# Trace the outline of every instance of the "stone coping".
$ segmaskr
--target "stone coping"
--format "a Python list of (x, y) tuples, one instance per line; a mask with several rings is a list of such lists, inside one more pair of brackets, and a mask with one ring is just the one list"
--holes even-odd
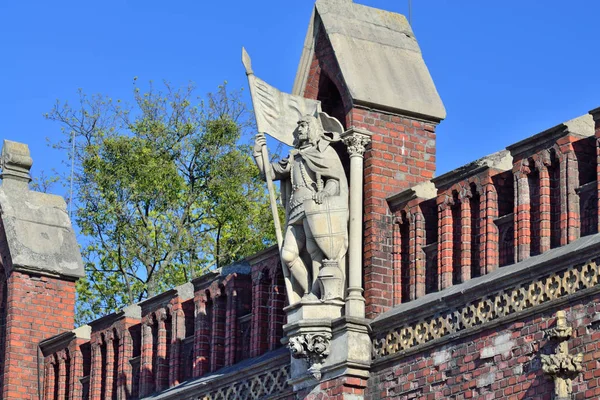
[(423, 350), (449, 340), (519, 318), (574, 298), (600, 291), (598, 272), (599, 267), (593, 260), (600, 257), (600, 233), (581, 238), (572, 243), (512, 265), (500, 268), (488, 274), (451, 287), (442, 291), (426, 295), (414, 301), (402, 304), (379, 316), (370, 323), (373, 332), (373, 359), (375, 363), (383, 364), (406, 354)]
[(418, 198), (424, 201), (432, 199), (437, 196), (437, 190), (435, 186), (432, 181), (427, 181), (418, 184), (402, 191), (386, 199), (389, 205), (392, 210), (397, 210), (402, 206), (410, 201)]
[(197, 379), (184, 382), (177, 386), (145, 398), (148, 399), (189, 399), (206, 398), (202, 396), (208, 392), (217, 390), (223, 387), (230, 387), (239, 382), (247, 381), (260, 374), (273, 370), (287, 366), (290, 362), (290, 354), (288, 348), (282, 347), (282, 348), (266, 353), (261, 356), (244, 360), (231, 366), (223, 368), (215, 372), (203, 376)]
[(180, 297), (181, 302), (194, 298), (194, 285), (190, 282), (184, 284), (171, 289), (137, 303), (142, 308), (142, 315), (145, 315), (149, 312), (166, 305), (170, 300), (176, 297)]
[(594, 123), (592, 115), (587, 114), (559, 124), (553, 127), (506, 147), (515, 159), (524, 154), (533, 153), (536, 149), (540, 149), (552, 147), (559, 138), (566, 136), (570, 134), (581, 137), (588, 137), (594, 135)]
[(245, 259), (250, 265), (254, 265), (271, 257), (278, 254), (278, 247), (277, 245), (273, 245), (259, 252), (247, 257)]
[(439, 190), (443, 190), (451, 186), (456, 183), (487, 170), (492, 169), (503, 172), (512, 169), (512, 158), (510, 154), (507, 150), (503, 150), (491, 154), (469, 163), (436, 177), (431, 180)]
[(65, 332), (54, 336), (44, 340), (39, 343), (40, 350), (44, 356), (50, 355), (60, 350), (67, 348), (72, 341), (76, 339), (80, 339), (86, 341), (90, 341), (90, 333), (91, 329), (89, 325), (83, 325), (73, 330)]
[(122, 308), (119, 312), (112, 313), (102, 317), (90, 322), (89, 323), (93, 331), (97, 331), (102, 330), (109, 327), (119, 320), (126, 318), (131, 318), (139, 320), (141, 317), (141, 308), (136, 304)]

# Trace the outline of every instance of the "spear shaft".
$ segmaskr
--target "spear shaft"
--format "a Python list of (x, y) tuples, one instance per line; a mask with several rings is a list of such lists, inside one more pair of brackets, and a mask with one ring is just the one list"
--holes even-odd
[[(263, 168), (269, 194), (270, 203), (275, 229), (279, 252), (281, 255), (281, 251), (283, 243), (281, 224), (277, 207), (274, 185), (271, 174), (271, 166), (268, 154), (268, 150), (265, 143), (261, 148)], [(249, 85), (253, 106), (256, 114), (255, 92), (254, 81), (255, 77), (251, 67), (250, 59), (245, 49), (242, 47), (242, 61), (245, 67)], [(287, 266), (282, 260), (282, 267), (286, 289), (290, 303), (292, 303), (293, 288), (292, 288), (290, 272)]]

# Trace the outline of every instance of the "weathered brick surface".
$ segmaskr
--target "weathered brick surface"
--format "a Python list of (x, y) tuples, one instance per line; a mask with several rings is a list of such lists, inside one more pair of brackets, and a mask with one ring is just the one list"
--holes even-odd
[(341, 377), (324, 381), (314, 387), (300, 391), (296, 394), (294, 399), (313, 400), (350, 400), (363, 398), (367, 382), (365, 379), (349, 376), (343, 376)]
[[(38, 398), (38, 344), (43, 340), (66, 331), (73, 329), (75, 294), (75, 286), (74, 282), (51, 277), (31, 275), (13, 271), (8, 277), (6, 284), (7, 293), (6, 302), (6, 329), (3, 388), (2, 386), (3, 399)], [(59, 360), (56, 359), (55, 364), (57, 369)]]
[(556, 343), (545, 336), (544, 332), (555, 324), (555, 313), (560, 309), (566, 311), (569, 325), (573, 327), (574, 337), (569, 340), (569, 350), (571, 354), (584, 353), (583, 371), (573, 384), (575, 399), (596, 399), (600, 397), (600, 367), (597, 361), (600, 350), (600, 329), (592, 319), (600, 310), (600, 295), (582, 299), (565, 307), (552, 309), (528, 318), (473, 334), (397, 360), (390, 366), (381, 367), (374, 365), (375, 370), (368, 382), (367, 399), (411, 399), (422, 400), (445, 399), (528, 399), (551, 400), (555, 384), (542, 372), (540, 354), (553, 354)]

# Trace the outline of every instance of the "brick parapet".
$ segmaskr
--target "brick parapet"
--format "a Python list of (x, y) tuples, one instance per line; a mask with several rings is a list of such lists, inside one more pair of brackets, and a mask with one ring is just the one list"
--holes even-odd
[[(48, 353), (46, 371), (43, 387), (80, 399), (87, 392), (93, 399), (102, 397), (124, 399), (138, 396), (142, 397), (174, 387), (193, 377), (199, 377), (222, 367), (223, 362), (230, 366), (250, 356), (241, 351), (242, 338), (238, 327), (239, 319), (251, 312), (251, 278), (241, 267), (231, 267), (229, 273), (214, 273), (199, 279), (183, 288), (179, 287), (149, 299), (137, 305), (126, 307), (123, 311), (106, 316), (90, 323), (90, 339), (75, 339), (70, 331), (64, 334), (68, 340), (59, 335), (42, 344)], [(201, 310), (205, 302), (220, 298), (223, 308), (219, 318), (203, 322)], [(206, 351), (198, 355), (206, 359), (196, 362), (201, 337), (208, 337)], [(63, 352), (69, 356), (61, 365), (59, 355)], [(221, 324), (221, 330), (212, 329), (215, 324)], [(215, 352), (213, 344), (219, 344), (219, 349)], [(209, 314), (215, 315), (212, 306)], [(90, 350), (82, 350), (87, 346)]]
[(596, 206), (597, 232), (600, 232), (600, 107), (595, 109), (588, 112), (592, 115), (594, 122), (594, 127), (596, 154), (596, 200), (597, 198)]
[(283, 335), (282, 327), (285, 322), (285, 314), (283, 309), (287, 303), (279, 254), (277, 247), (272, 247), (246, 260), (251, 264), (252, 294), (252, 301), (253, 307), (251, 320), (250, 357), (256, 357), (281, 346), (280, 341)]

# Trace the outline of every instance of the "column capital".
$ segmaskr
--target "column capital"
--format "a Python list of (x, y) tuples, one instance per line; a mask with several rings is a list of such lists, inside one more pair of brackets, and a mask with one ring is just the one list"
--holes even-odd
[(342, 140), (347, 147), (348, 152), (351, 157), (356, 156), (362, 157), (366, 149), (366, 147), (371, 140), (371, 136), (370, 132), (358, 128), (352, 127), (342, 134)]

